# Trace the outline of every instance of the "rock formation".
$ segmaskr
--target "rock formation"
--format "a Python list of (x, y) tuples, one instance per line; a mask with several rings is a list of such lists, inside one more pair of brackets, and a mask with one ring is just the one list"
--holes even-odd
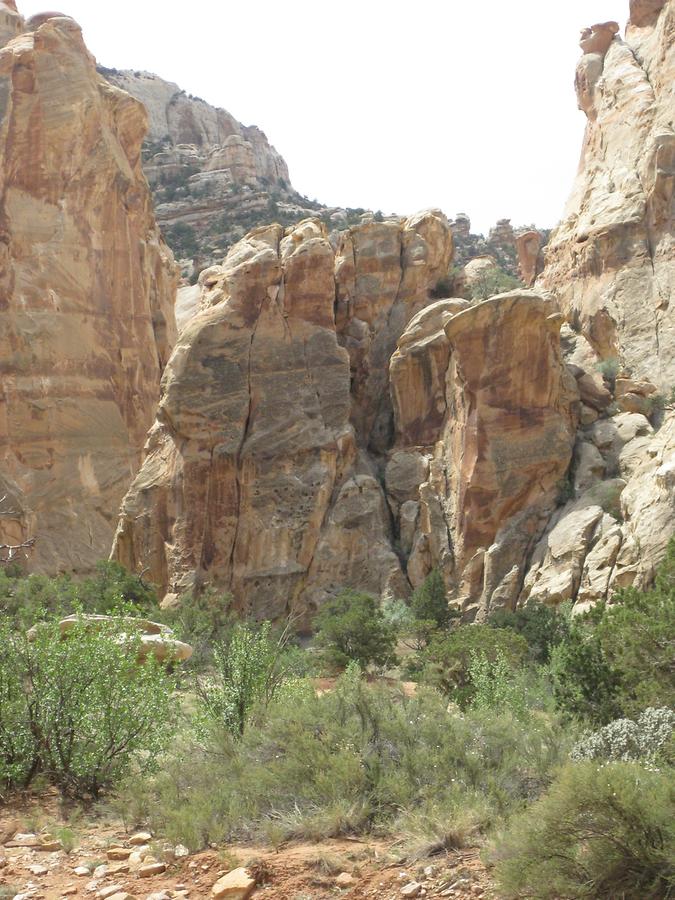
[(552, 292), (572, 327), (566, 334), (568, 363), (576, 377), (582, 401), (581, 419), (568, 486), (571, 497), (555, 514), (534, 553), (520, 599), (531, 598), (551, 603), (574, 599), (579, 609), (611, 596), (617, 587), (648, 585), (675, 529), (675, 410), (668, 398), (675, 383), (675, 311), (672, 288), (675, 278), (673, 227), (675, 172), (675, 134), (673, 126), (675, 59), (675, 3), (671, 0), (633, 0), (625, 40), (621, 40), (617, 23), (598, 24), (582, 32), (582, 52), (576, 79), (579, 106), (588, 118), (579, 172), (561, 225), (554, 232), (546, 252), (546, 267), (536, 285)]
[(431, 292), (450, 264), (452, 235), (441, 213), (427, 212), (400, 222), (363, 225), (344, 232), (334, 251), (320, 222), (311, 219), (285, 232), (279, 225), (257, 230), (230, 251), (223, 265), (201, 272), (199, 311), (185, 324), (166, 372), (157, 421), (150, 435), (148, 456), (124, 503), (113, 553), (129, 568), (150, 567), (149, 577), (174, 595), (208, 582), (233, 593), (235, 607), (254, 616), (278, 618), (292, 608), (306, 621), (318, 604), (345, 586), (402, 597), (435, 566), (441, 566), (453, 596), (470, 612), (489, 607), (494, 593), (518, 596), (527, 553), (542, 533), (571, 458), (579, 403), (575, 380), (562, 365), (559, 338), (561, 318), (549, 302), (532, 293), (505, 295), (474, 307), (461, 298), (433, 302)]
[(309, 611), (328, 594), (345, 586), (404, 595), (408, 586), (392, 544), (390, 515), (378, 475), (378, 458), (393, 434), (387, 379), (388, 359), (407, 320), (429, 302), (429, 293), (451, 262), (452, 242), (447, 220), (433, 211), (405, 221), (360, 226), (347, 232), (334, 252), (321, 223), (312, 219), (286, 231), (278, 225), (256, 230), (231, 250), (223, 264), (201, 273), (201, 310), (184, 327), (166, 372), (157, 421), (150, 435), (147, 459), (125, 500), (115, 545), (116, 556), (130, 568), (150, 565), (149, 577), (170, 593), (179, 593), (207, 580), (233, 593), (237, 607), (259, 616), (279, 616), (292, 605)]
[(390, 469), (411, 469), (414, 460), (419, 470), (428, 472), (406, 494), (393, 497), (407, 502), (394, 507), (401, 533), (414, 527), (407, 575), (415, 586), (433, 567), (440, 567), (453, 596), (466, 609), (486, 613), (492, 606), (516, 603), (529, 553), (555, 507), (560, 485), (571, 459), (578, 406), (577, 385), (562, 363), (559, 336), (561, 318), (551, 303), (534, 294), (512, 292), (467, 308), (457, 308), (459, 301), (441, 301), (424, 311), (425, 328), (419, 315), (406, 330), (391, 361), (398, 452), (393, 455), (387, 471), (387, 485), (406, 481)]
[[(0, 52), (0, 386), (0, 469), (9, 488), (0, 487), (0, 535), (16, 538), (32, 533), (37, 539), (31, 564), (41, 571), (84, 570), (108, 553), (117, 507), (139, 463), (145, 435), (154, 414), (161, 370), (174, 340), (175, 268), (155, 225), (149, 191), (141, 169), (140, 150), (147, 123), (140, 103), (98, 76), (78, 26), (71, 18), (47, 15), (34, 19), (34, 29), (14, 37)], [(11, 3), (0, 8), (2, 35), (24, 28)]]
[(673, 188), (675, 184), (675, 132), (673, 128), (675, 81), (675, 4), (670, 0), (631, 3), (631, 18), (623, 41), (614, 22), (595, 26), (582, 32), (582, 55), (576, 78), (579, 105), (588, 118), (579, 172), (561, 224), (553, 234), (546, 252), (546, 268), (538, 284), (555, 292), (564, 313), (587, 338), (602, 358), (617, 358), (625, 369), (667, 391), (675, 382), (675, 306), (672, 293), (675, 280), (675, 243), (673, 239)]
[(148, 114), (149, 129), (143, 153), (144, 169), (154, 195), (157, 218), (177, 257), (196, 261), (199, 267), (209, 265), (224, 254), (227, 248), (254, 226), (276, 220), (287, 224), (315, 214), (322, 207), (300, 196), (292, 187), (286, 163), (259, 128), (241, 124), (225, 110), (213, 107), (199, 98), (188, 95), (175, 84), (145, 72), (120, 71), (101, 67), (99, 71), (110, 82), (143, 102)]

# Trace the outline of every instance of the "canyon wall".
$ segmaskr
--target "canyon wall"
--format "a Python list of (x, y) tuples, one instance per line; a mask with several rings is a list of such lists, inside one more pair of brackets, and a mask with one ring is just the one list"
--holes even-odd
[(141, 147), (147, 124), (142, 104), (100, 78), (75, 21), (52, 13), (24, 22), (9, 2), (0, 9), (0, 34), (9, 41), (0, 53), (0, 470), (6, 483), (0, 490), (0, 542), (11, 543), (32, 533), (37, 538), (30, 565), (39, 571), (85, 570), (109, 552), (118, 505), (139, 464), (143, 444), (156, 407), (160, 375), (176, 335), (173, 308), (177, 278), (174, 262), (155, 224), (149, 190), (141, 168)]
[[(433, 210), (395, 223), (369, 224), (346, 230), (333, 248), (320, 221), (310, 219), (285, 232), (279, 225), (256, 230), (230, 251), (223, 264), (201, 273), (199, 309), (183, 328), (165, 374), (158, 416), (150, 435), (148, 457), (125, 499), (113, 553), (131, 569), (149, 566), (149, 576), (171, 597), (207, 583), (233, 594), (235, 608), (252, 616), (278, 618), (292, 610), (304, 624), (326, 598), (348, 586), (382, 595), (404, 596), (437, 565), (443, 570), (450, 595), (472, 616), (497, 590), (513, 592), (528, 553), (542, 533), (571, 458), (579, 403), (575, 379), (562, 364), (559, 335), (562, 320), (551, 303), (532, 293), (514, 292), (473, 307), (463, 299), (433, 301), (432, 292), (448, 270), (453, 251), (450, 224)], [(504, 538), (507, 544), (484, 561), (487, 549)]]
[(602, 358), (616, 358), (629, 374), (648, 379), (666, 392), (675, 384), (675, 242), (673, 235), (675, 168), (675, 4), (670, 0), (633, 0), (625, 38), (620, 38), (618, 23), (604, 23), (585, 30), (581, 42), (583, 54), (575, 74), (579, 106), (588, 117), (579, 170), (561, 225), (554, 231), (546, 251), (546, 266), (538, 286), (553, 290), (562, 309), (577, 331), (583, 334)]

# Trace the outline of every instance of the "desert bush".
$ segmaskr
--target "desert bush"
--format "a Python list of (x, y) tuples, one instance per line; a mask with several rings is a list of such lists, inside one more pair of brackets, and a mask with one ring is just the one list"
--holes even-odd
[(558, 707), (566, 716), (586, 720), (594, 724), (604, 724), (621, 715), (621, 708), (618, 702), (619, 676), (607, 659), (598, 635), (578, 620), (572, 624), (568, 637), (553, 649), (551, 657), (551, 669), (555, 699)]
[(348, 590), (329, 601), (321, 608), (315, 619), (316, 637), (316, 646), (321, 649), (323, 657), (329, 666), (341, 668), (355, 661), (364, 667), (371, 665), (384, 666), (393, 662), (396, 637), (394, 629), (387, 621), (376, 599), (367, 594)]
[(612, 605), (598, 604), (586, 614), (573, 619), (566, 637), (553, 651), (551, 665), (557, 702), (566, 714), (586, 719), (595, 725), (604, 725), (617, 718), (635, 716), (648, 707), (675, 707), (675, 682), (673, 666), (673, 635), (675, 631), (675, 540), (671, 540), (666, 557), (656, 574), (654, 587), (644, 592), (630, 587), (616, 593)]
[(438, 569), (434, 569), (424, 580), (420, 586), (413, 591), (410, 608), (415, 619), (433, 622), (437, 628), (447, 628), (451, 621), (458, 618), (459, 614), (456, 610), (449, 608), (446, 588), (441, 574)]
[(19, 571), (0, 569), (0, 613), (19, 630), (54, 616), (67, 616), (79, 610), (89, 613), (108, 614), (125, 605), (125, 614), (146, 616), (158, 612), (156, 593), (153, 587), (144, 583), (140, 577), (129, 572), (116, 561), (101, 561), (96, 564), (95, 574), (78, 581), (67, 575), (52, 577), (36, 574), (26, 576)]
[(296, 675), (303, 669), (303, 653), (294, 651), (289, 645), (289, 634), (287, 630), (275, 638), (271, 633), (271, 624), (267, 621), (258, 627), (238, 622), (232, 629), (226, 642), (215, 646), (213, 671), (206, 675), (198, 676), (196, 683), (197, 693), (206, 716), (237, 737), (242, 735), (252, 713), (260, 707), (264, 710), (274, 698), (283, 684)]
[(496, 876), (501, 896), (508, 898), (537, 898), (541, 900), (560, 900), (582, 898), (640, 900), (670, 897), (675, 889), (675, 788), (671, 773), (651, 772), (633, 763), (611, 763), (601, 767), (592, 762), (568, 764), (545, 795), (511, 823), (507, 831), (495, 844)]
[(0, 713), (0, 773), (7, 784), (27, 785), (40, 771), (66, 795), (79, 797), (98, 794), (118, 782), (134, 761), (140, 771), (149, 771), (171, 735), (173, 680), (152, 657), (141, 665), (137, 661), (141, 635), (114, 621), (96, 629), (79, 623), (63, 641), (55, 620), (39, 626), (32, 642), (5, 624), (0, 635), (0, 683), (2, 690)]
[(634, 721), (630, 719), (617, 719), (598, 731), (588, 734), (573, 747), (570, 755), (573, 760), (591, 760), (626, 761), (637, 760), (654, 761), (663, 753), (671, 740), (675, 726), (675, 713), (669, 709), (648, 708)]
[(180, 598), (178, 604), (167, 609), (157, 610), (155, 614), (158, 620), (171, 627), (178, 638), (193, 647), (193, 654), (185, 668), (200, 671), (212, 666), (214, 648), (220, 644), (226, 643), (237, 621), (232, 611), (232, 596), (208, 589), (196, 594), (189, 594)]
[(523, 713), (526, 707), (526, 697), (523, 682), (520, 676), (521, 670), (514, 670), (507, 660), (502, 650), (498, 648), (492, 661), (485, 653), (472, 653), (469, 668), (469, 679), (472, 690), (471, 708), (482, 710), (509, 710), (517, 715)]
[(598, 362), (596, 365), (597, 370), (609, 384), (614, 391), (614, 389), (617, 375), (621, 369), (621, 363), (617, 358), (609, 357)]
[(290, 697), (284, 685), (264, 712), (253, 720), (239, 739), (220, 728), (196, 741), (192, 732), (185, 732), (162, 760), (161, 770), (149, 779), (136, 779), (120, 801), (129, 820), (145, 819), (168, 838), (195, 848), (212, 841), (263, 838), (277, 842), (293, 837), (319, 839), (346, 833), (405, 832), (421, 841), (452, 831), (447, 822), (455, 822), (465, 836), (472, 835), (539, 794), (550, 783), (552, 770), (566, 758), (572, 740), (561, 733), (556, 721), (538, 714), (523, 722), (510, 715), (471, 713), (458, 717), (447, 712), (447, 700), (434, 690), (422, 687), (414, 698), (384, 684), (369, 684), (352, 665), (332, 690), (318, 695), (310, 682), (294, 683)]
[(493, 266), (480, 271), (477, 275), (470, 288), (472, 300), (482, 301), (486, 300), (493, 296), (523, 287), (522, 282), (517, 278), (509, 274), (497, 266)]
[(514, 611), (497, 610), (488, 617), (488, 624), (496, 628), (508, 628), (524, 637), (529, 647), (529, 655), (532, 660), (539, 663), (548, 663), (552, 649), (564, 640), (569, 630), (568, 604), (562, 604), (558, 608), (530, 601), (526, 605)]
[(429, 645), (420, 655), (423, 667), (421, 676), (423, 681), (441, 690), (462, 707), (470, 703), (475, 695), (475, 687), (469, 675), (473, 659), (482, 656), (493, 664), (500, 653), (504, 666), (514, 671), (523, 665), (527, 657), (528, 644), (522, 636), (507, 628), (496, 629), (486, 625), (464, 625), (448, 633), (440, 633), (433, 637)]

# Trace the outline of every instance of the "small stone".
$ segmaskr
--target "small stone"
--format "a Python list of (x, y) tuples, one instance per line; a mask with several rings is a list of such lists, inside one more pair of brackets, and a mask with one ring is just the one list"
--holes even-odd
[(422, 885), (420, 883), (413, 881), (408, 884), (402, 888), (400, 892), (403, 897), (415, 897), (419, 895), (422, 889)]
[(176, 859), (183, 858), (189, 856), (189, 849), (185, 845), (179, 844), (174, 847), (173, 853)]
[(340, 887), (349, 887), (355, 883), (355, 879), (350, 873), (346, 872), (342, 872), (337, 876), (335, 880), (335, 884)]
[(85, 885), (85, 892), (92, 893), (97, 892), (100, 886), (100, 880), (92, 880)]
[(433, 866), (428, 866), (424, 868), (423, 873), (426, 878), (431, 878), (435, 875), (435, 871)]
[(129, 839), (129, 843), (134, 846), (143, 845), (147, 843), (152, 840), (152, 834), (146, 831), (142, 831), (135, 834)]
[(6, 847), (19, 847), (32, 848), (40, 844), (38, 836), (32, 833), (16, 833), (12, 839), (6, 842)]
[(154, 861), (149, 863), (142, 865), (138, 872), (139, 877), (144, 878), (160, 874), (166, 871), (166, 864), (159, 861)]
[(56, 852), (62, 849), (62, 844), (57, 840), (52, 839), (48, 840), (40, 840), (39, 844), (33, 849), (43, 852)]
[(111, 895), (107, 900), (137, 900), (134, 896), (122, 890), (121, 892)]
[(112, 847), (107, 850), (106, 855), (108, 859), (113, 860), (127, 860), (133, 851), (129, 848), (119, 847)]
[(104, 900), (123, 890), (123, 885), (119, 884), (112, 884), (114, 885), (107, 886), (98, 891), (97, 897), (101, 898)]
[(76, 867), (73, 871), (76, 876), (80, 877), (88, 877), (91, 873), (91, 869), (87, 866), (81, 865)]
[(233, 870), (221, 878), (213, 885), (211, 893), (213, 898), (227, 898), (227, 900), (247, 900), (251, 895), (255, 889), (256, 883), (245, 868), (240, 867)]
[(67, 886), (61, 889), (61, 893), (63, 897), (71, 896), (77, 894), (77, 887), (73, 886)]
[(161, 892), (156, 892), (149, 895), (145, 900), (171, 900), (170, 895), (164, 891), (159, 891)]
[(101, 864), (94, 869), (92, 874), (94, 878), (99, 878), (99, 879), (103, 878), (107, 875), (109, 867), (105, 864)]
[(33, 875), (38, 876), (48, 874), (48, 868), (44, 866), (38, 865), (33, 865), (29, 867), (29, 870)]

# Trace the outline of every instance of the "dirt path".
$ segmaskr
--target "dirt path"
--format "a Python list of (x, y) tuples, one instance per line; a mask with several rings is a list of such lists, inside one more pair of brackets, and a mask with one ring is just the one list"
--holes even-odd
[(253, 894), (254, 900), (321, 900), (327, 898), (399, 900), (405, 897), (451, 897), (463, 900), (491, 896), (489, 881), (477, 848), (448, 853), (423, 862), (400, 865), (394, 842), (378, 840), (332, 839), (317, 844), (293, 843), (275, 849), (251, 845), (231, 845), (188, 855), (184, 848), (171, 848), (146, 836), (125, 832), (120, 825), (102, 817), (80, 818), (68, 826), (60, 815), (53, 796), (42, 801), (0, 809), (0, 900), (17, 897), (21, 900), (60, 900), (67, 897), (94, 900), (159, 900), (210, 898), (214, 883), (234, 868), (244, 865), (259, 882)]

